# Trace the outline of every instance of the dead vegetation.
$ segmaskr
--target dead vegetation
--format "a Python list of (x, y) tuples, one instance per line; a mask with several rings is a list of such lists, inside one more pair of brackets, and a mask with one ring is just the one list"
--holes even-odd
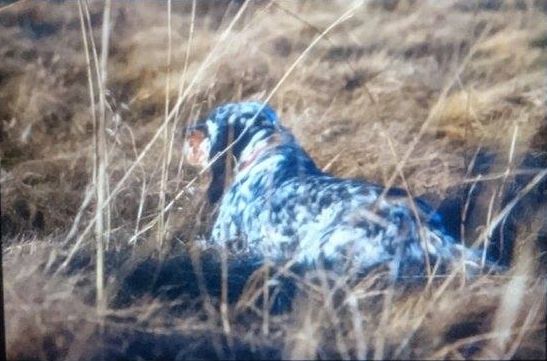
[[(545, 268), (537, 244), (545, 240), (545, 202), (519, 229), (514, 265), (508, 272), (465, 281), (456, 274), (419, 287), (382, 284), (379, 271), (360, 280), (325, 279), (328, 275), (283, 274), (291, 286), (262, 282), (277, 271), (266, 267), (245, 267), (230, 259), (228, 283), (243, 294), (227, 302), (221, 290), (219, 257), (200, 255), (205, 270), (216, 269), (200, 278), (191, 245), (208, 230), (210, 210), (203, 203), (203, 190), (208, 178), (185, 166), (180, 153), (184, 126), (223, 101), (249, 99), (268, 100), (321, 167), (343, 177), (361, 177), (384, 184), (389, 182), (402, 159), (402, 171), (413, 195), (425, 194), (434, 203), (448, 196), (451, 189), (469, 181), (468, 167), (479, 146), (498, 153), (474, 232), (481, 233), (502, 210), (501, 202), (489, 202), (509, 180), (527, 151), (545, 157), (545, 121), (546, 10), (541, 1), (436, 1), (374, 1), (358, 6), (348, 1), (280, 1), (112, 2), (108, 54), (101, 55), (104, 2), (21, 2), (0, 6), (0, 76), (2, 253), (7, 349), (9, 359), (170, 358), (453, 358), (545, 358)], [(268, 303), (287, 288), (297, 292), (292, 311), (271, 311)], [(104, 286), (96, 285), (96, 239), (104, 240)], [(107, 308), (98, 315), (95, 306), (98, 286), (106, 294)], [(99, 121), (104, 110), (104, 144), (98, 149)], [(97, 150), (104, 150), (104, 175), (98, 176)], [(207, 298), (199, 288), (201, 281), (213, 288)], [(100, 233), (95, 227), (99, 212), (105, 217)], [(82, 24), (89, 51), (89, 66), (82, 36)], [(89, 73), (95, 98), (90, 106)], [(103, 56), (107, 61), (106, 73), (100, 66)]]

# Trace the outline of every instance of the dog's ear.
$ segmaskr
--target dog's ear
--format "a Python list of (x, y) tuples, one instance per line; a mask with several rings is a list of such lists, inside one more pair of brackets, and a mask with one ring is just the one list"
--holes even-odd
[(207, 193), (209, 201), (212, 205), (219, 201), (223, 194), (226, 186), (227, 178), (227, 173), (226, 175), (227, 167), (227, 158), (226, 154), (223, 154), (212, 164), (211, 169), (212, 176)]
[(226, 149), (229, 143), (228, 136), (227, 127), (218, 128), (216, 139), (211, 145), (209, 157), (211, 159), (217, 159), (210, 165), (211, 179), (207, 193), (210, 204), (213, 205), (219, 201), (223, 194), (225, 189), (227, 178), (227, 163), (228, 159)]

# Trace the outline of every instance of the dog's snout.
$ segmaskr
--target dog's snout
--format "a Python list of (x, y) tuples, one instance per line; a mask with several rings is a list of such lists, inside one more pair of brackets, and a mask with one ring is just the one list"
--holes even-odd
[(187, 130), (183, 149), (183, 153), (185, 158), (189, 164), (197, 166), (204, 166), (207, 161), (209, 150), (209, 142), (203, 131), (200, 130), (195, 127), (192, 127)]

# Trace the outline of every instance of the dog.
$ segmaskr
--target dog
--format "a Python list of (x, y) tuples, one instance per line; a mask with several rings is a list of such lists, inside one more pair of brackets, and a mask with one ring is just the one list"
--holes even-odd
[(344, 273), (351, 269), (365, 271), (386, 264), (394, 276), (422, 274), (426, 271), (439, 271), (448, 265), (465, 267), (469, 269), (481, 269), (486, 264), (480, 252), (461, 245), (443, 227), (443, 218), (422, 199), (411, 197), (404, 189), (388, 188), (367, 181), (338, 178), (321, 170), (288, 129), (281, 124), (275, 111), (269, 105), (258, 102), (236, 102), (222, 105), (214, 109), (202, 120), (187, 128), (184, 150), (185, 157), (190, 164), (209, 168), (212, 176), (207, 193), (210, 204), (218, 204), (218, 212), (207, 244), (225, 248), (238, 255), (271, 260), (277, 263), (292, 262), (309, 267), (325, 267)]

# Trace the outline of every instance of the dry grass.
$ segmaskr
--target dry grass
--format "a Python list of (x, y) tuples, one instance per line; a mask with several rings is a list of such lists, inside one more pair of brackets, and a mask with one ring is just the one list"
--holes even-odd
[[(9, 359), (174, 358), (234, 357), (239, 358), (545, 358), (545, 267), (535, 240), (545, 240), (545, 203), (539, 198), (540, 210), (520, 226), (513, 268), (501, 275), (486, 275), (470, 282), (454, 274), (422, 286), (384, 283), (381, 270), (362, 279), (343, 279), (326, 274), (289, 274), (281, 269), (245, 268), (230, 258), (196, 254), (192, 244), (208, 230), (210, 209), (202, 202), (207, 176), (186, 167), (180, 153), (183, 126), (224, 100), (268, 99), (319, 165), (342, 177), (363, 177), (376, 182), (401, 184), (401, 173), (413, 194), (424, 194), (435, 203), (449, 195), (450, 190), (469, 181), (467, 168), (479, 146), (498, 154), (475, 224), (475, 238), (504, 210), (491, 194), (508, 182), (525, 152), (546, 152), (545, 79), (547, 25), (545, 5), (540, 1), (373, 1), (363, 4), (346, 1), (276, 1), (240, 2), (112, 2), (110, 21), (103, 24), (104, 2), (18, 2), (9, 6), (0, 5), (0, 79), (2, 248), (7, 350)], [(271, 313), (268, 304), (282, 286), (263, 282), (277, 272), (298, 290), (292, 311)], [(200, 276), (189, 271), (201, 262), (206, 272)], [(229, 286), (244, 288), (239, 298), (232, 295)], [(245, 288), (238, 278), (253, 273)], [(202, 281), (214, 289), (203, 295)], [(95, 308), (103, 293), (105, 305)]]

